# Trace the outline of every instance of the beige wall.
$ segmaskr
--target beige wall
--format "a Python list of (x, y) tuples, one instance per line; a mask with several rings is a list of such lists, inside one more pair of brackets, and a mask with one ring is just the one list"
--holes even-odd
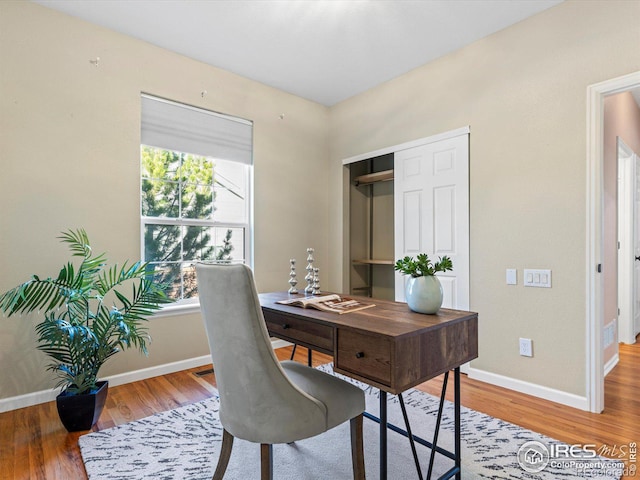
[[(0, 291), (13, 287), (33, 273), (55, 275), (69, 256), (56, 237), (63, 229), (85, 227), (97, 251), (107, 251), (111, 260), (138, 259), (140, 255), (139, 192), (140, 92), (146, 92), (254, 121), (255, 199), (255, 269), (258, 286), (262, 291), (288, 288), (289, 257), (296, 256), (303, 261), (308, 246), (314, 246), (321, 276), (328, 266), (327, 155), (328, 108), (167, 51), (28, 2), (2, 1), (0, 5), (0, 220)], [(0, 319), (0, 399), (50, 388), (53, 384), (52, 375), (42, 369), (46, 357), (34, 349), (33, 326), (35, 318)], [(115, 358), (101, 371), (104, 376), (209, 354), (199, 314), (153, 319), (149, 327), (153, 338), (148, 359), (132, 350)], [(97, 69), (89, 61), (101, 57)], [(203, 99), (199, 93), (209, 91)]]
[[(567, 2), (329, 109), (31, 3), (0, 1), (0, 144), (2, 172), (0, 179), (0, 292), (35, 273), (55, 273), (68, 256), (54, 238), (63, 229), (82, 226), (88, 230), (96, 247), (116, 259), (139, 258), (138, 176), (139, 94), (143, 91), (255, 121), (255, 271), (260, 291), (286, 288), (289, 256), (304, 258), (306, 246), (314, 246), (326, 287), (340, 290), (345, 276), (345, 222), (343, 198), (346, 174), (340, 159), (464, 126), (471, 125), (471, 307), (480, 313), (480, 358), (472, 364), (476, 368), (580, 395), (585, 395), (585, 350), (586, 86), (640, 69), (639, 2)], [(41, 367), (45, 358), (34, 350), (32, 319), (21, 318), (0, 321), (0, 399), (51, 387), (52, 379)], [(208, 354), (199, 315), (153, 319), (151, 323), (152, 344), (149, 359), (128, 351), (101, 372), (108, 375)], [(553, 289), (522, 288), (522, 268), (552, 268)], [(534, 339), (534, 358), (526, 359), (517, 355), (517, 338), (522, 336)], [(505, 286), (505, 268), (518, 268), (520, 285)], [(98, 69), (88, 62), (96, 57), (102, 58)]]
[[(604, 263), (610, 267), (603, 270), (604, 280), (604, 321), (605, 325), (618, 318), (617, 310), (618, 306), (618, 286), (617, 243), (618, 239), (617, 206), (617, 137), (621, 138), (634, 152), (640, 153), (640, 109), (629, 91), (605, 98), (604, 109), (604, 170), (603, 174), (604, 192)], [(615, 342), (606, 348), (603, 355), (605, 363), (612, 359), (618, 352), (618, 342)]]
[[(480, 313), (479, 336), (481, 352), (471, 367), (584, 397), (586, 393), (585, 371), (586, 279), (586, 88), (591, 84), (640, 70), (639, 2), (615, 1), (566, 2), (331, 108), (330, 116), (331, 218), (335, 218), (329, 247), (336, 281), (340, 281), (341, 263), (344, 259), (342, 211), (343, 170), (340, 159), (470, 125), (471, 308)], [(523, 268), (547, 268), (553, 271), (553, 289), (522, 287)], [(518, 355), (518, 337), (533, 338), (533, 359)], [(518, 268), (518, 286), (505, 285), (505, 269)]]

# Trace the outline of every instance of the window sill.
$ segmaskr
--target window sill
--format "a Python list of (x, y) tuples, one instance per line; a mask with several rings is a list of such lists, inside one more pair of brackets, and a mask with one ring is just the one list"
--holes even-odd
[(191, 314), (200, 313), (200, 305), (198, 301), (194, 302), (170, 304), (165, 306), (160, 310), (153, 314), (152, 318), (161, 318), (165, 317)]

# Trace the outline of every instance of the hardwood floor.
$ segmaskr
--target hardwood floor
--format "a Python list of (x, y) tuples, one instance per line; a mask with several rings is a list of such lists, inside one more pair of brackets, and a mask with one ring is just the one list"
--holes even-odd
[[(462, 377), (462, 401), (463, 405), (568, 443), (596, 444), (599, 449), (603, 445), (610, 448), (640, 441), (640, 344), (620, 346), (620, 362), (607, 377), (605, 383), (605, 411), (601, 414), (594, 414), (556, 404)], [(20, 479), (77, 480), (86, 478), (77, 442), (78, 437), (86, 432), (68, 434), (59, 421), (54, 402), (39, 405), (0, 414), (0, 480)], [(215, 379), (212, 374), (201, 376), (194, 375), (208, 367), (201, 367), (110, 388), (106, 407), (94, 430), (102, 430), (210, 397), (214, 391)], [(420, 390), (439, 395), (442, 383), (440, 377), (418, 386)], [(330, 361), (330, 357), (314, 352), (314, 364), (318, 365)], [(297, 348), (296, 360), (306, 363), (307, 353), (305, 348)], [(290, 347), (277, 350), (279, 359), (289, 359)], [(447, 393), (452, 394), (452, 386)]]

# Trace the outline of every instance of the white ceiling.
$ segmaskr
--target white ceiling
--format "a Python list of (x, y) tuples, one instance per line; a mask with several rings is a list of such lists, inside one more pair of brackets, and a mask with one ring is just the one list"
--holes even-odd
[(328, 106), (355, 95), (555, 5), (562, 0), (234, 0), (33, 0), (40, 4), (148, 42)]

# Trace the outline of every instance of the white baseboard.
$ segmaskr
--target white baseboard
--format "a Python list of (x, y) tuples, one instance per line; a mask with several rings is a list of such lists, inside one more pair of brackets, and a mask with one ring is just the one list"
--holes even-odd
[(494, 385), (510, 389), (515, 391), (558, 403), (583, 410), (588, 411), (588, 404), (586, 396), (584, 397), (544, 386), (528, 382), (470, 367), (468, 374), (469, 378), (485, 382)]
[(606, 377), (613, 369), (618, 363), (619, 361), (619, 355), (617, 352), (604, 366), (604, 377)]
[[(100, 379), (108, 380), (111, 386), (115, 386), (133, 382), (209, 364), (211, 363), (211, 355), (206, 355), (198, 357), (192, 358), (160, 365), (114, 375)], [(39, 391), (17, 396), (0, 399), (0, 413), (26, 407), (48, 402), (54, 400), (58, 394), (58, 390), (51, 389)], [(272, 339), (272, 345), (274, 349), (291, 345), (292, 344), (283, 340)]]
[(116, 386), (150, 378), (180, 371), (205, 365), (212, 363), (210, 354), (199, 357), (178, 361), (124, 373), (103, 378), (109, 381), (110, 386)]
[(59, 392), (56, 390), (48, 389), (12, 397), (0, 399), (0, 413), (1, 413), (47, 402), (54, 400)]
[(271, 338), (271, 342), (273, 350), (274, 349), (276, 349), (293, 345), (293, 344), (284, 340), (280, 339)]
[[(209, 364), (211, 363), (211, 355), (204, 355), (206, 356), (197, 357), (146, 368), (102, 378), (104, 380), (108, 380), (111, 386), (115, 386), (124, 384), (196, 367)], [(44, 390), (7, 398), (0, 399), (0, 413), (8, 411), (44, 403), (54, 400), (60, 391), (51, 389), (52, 390)]]

